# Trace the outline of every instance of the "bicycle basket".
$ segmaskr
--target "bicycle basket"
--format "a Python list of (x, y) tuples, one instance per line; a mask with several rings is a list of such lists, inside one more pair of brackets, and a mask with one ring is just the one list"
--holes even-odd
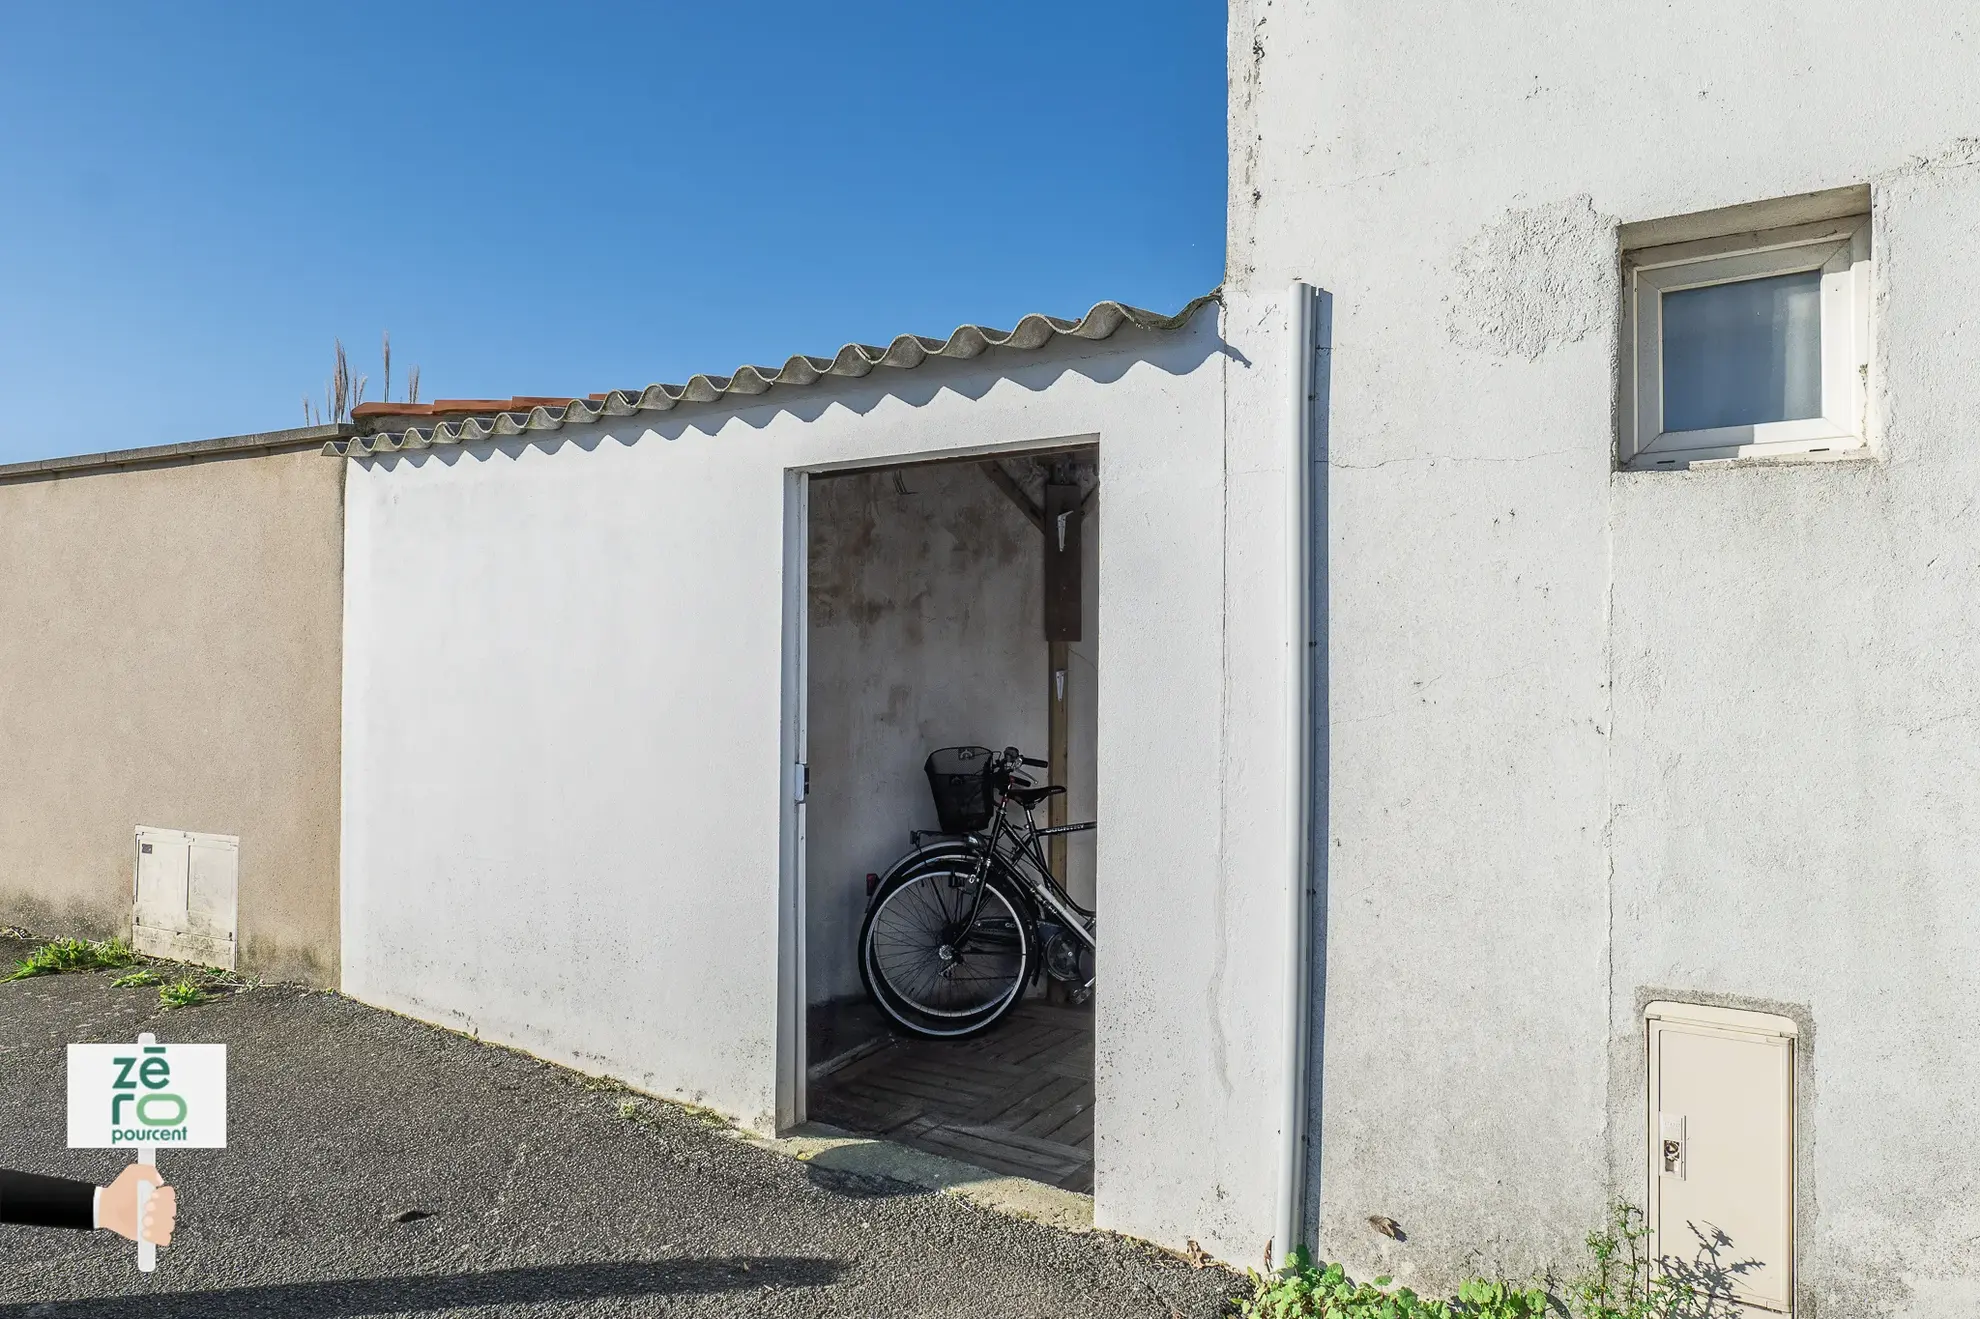
[(956, 834), (976, 832), (989, 826), (994, 808), (994, 793), (991, 779), (995, 758), (989, 749), (981, 747), (954, 747), (935, 750), (928, 758), (925, 767), (935, 804), (941, 832)]

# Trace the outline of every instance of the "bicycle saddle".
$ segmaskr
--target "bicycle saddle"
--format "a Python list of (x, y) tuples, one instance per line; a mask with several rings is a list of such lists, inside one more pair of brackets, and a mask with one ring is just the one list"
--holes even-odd
[(1011, 799), (1018, 803), (1022, 809), (1030, 810), (1051, 797), (1065, 793), (1066, 787), (1058, 785), (1030, 788), (1013, 787), (1010, 791)]

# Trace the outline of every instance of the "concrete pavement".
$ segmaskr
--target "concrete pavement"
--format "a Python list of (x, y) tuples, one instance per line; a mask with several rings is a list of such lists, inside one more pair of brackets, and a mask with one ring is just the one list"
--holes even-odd
[[(915, 1316), (979, 1319), (1204, 1319), (1222, 1312), (1233, 1277), (1103, 1233), (1074, 1234), (986, 1210), (962, 1199), (797, 1159), (740, 1139), (672, 1106), (635, 1101), (562, 1069), (325, 994), (282, 987), (258, 988), (194, 1007), (161, 1013), (155, 988), (114, 989), (102, 972), (0, 984), (0, 1165), (108, 1181), (125, 1160), (118, 1153), (64, 1149), (64, 1044), (133, 1039), (146, 1028), (165, 1041), (213, 1040), (230, 1045), (229, 1149), (161, 1152), (161, 1170), (181, 1191), (180, 1235), (151, 1276), (137, 1273), (130, 1244), (106, 1235), (0, 1227), (0, 1319), (157, 1319), (249, 1315), (304, 1319), (381, 1315), (516, 1316), (614, 1315)], [(0, 966), (26, 946), (0, 941)]]

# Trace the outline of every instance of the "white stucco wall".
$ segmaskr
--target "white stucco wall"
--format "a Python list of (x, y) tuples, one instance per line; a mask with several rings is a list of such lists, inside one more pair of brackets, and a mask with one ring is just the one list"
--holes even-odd
[[(1971, 967), (1980, 962), (1980, 910), (1971, 898), (1980, 764), (1971, 753), (1980, 595), (1969, 508), (1980, 491), (1980, 269), (1970, 257), (1980, 222), (1980, 39), (1966, 5), (1636, 3), (1595, 8), (1560, 0), (1481, 6), (1234, 3), (1230, 322), (1265, 324), (1288, 279), (1309, 278), (1335, 295), (1329, 500), (1330, 811), (1317, 1193), (1321, 1249), (1361, 1270), (1440, 1280), (1468, 1268), (1533, 1269), (1569, 1263), (1609, 1196), (1644, 1197), (1640, 1003), (1647, 994), (1771, 1003), (1807, 1022), (1797, 1234), (1803, 1313), (1940, 1316), (1980, 1309), (1980, 1167), (1963, 1136), (1980, 1116)], [(1875, 193), (1875, 462), (1632, 475), (1612, 470), (1618, 224), (1863, 183)], [(1269, 372), (1232, 377), (1233, 426), (1270, 406)], [(1396, 1217), (1409, 1241), (1392, 1244), (1366, 1225), (1371, 1212)]]
[[(1224, 380), (1259, 358), (1256, 346), (1226, 355), (1209, 311), (1184, 332), (950, 364), (771, 394), (734, 413), (699, 408), (568, 429), (540, 444), (486, 444), (355, 462), (348, 471), (344, 987), (357, 997), (715, 1107), (761, 1128), (776, 1121), (780, 820), (786, 780), (779, 739), (786, 471), (1093, 436), (1101, 447), (1099, 586), (1098, 900), (1104, 929), (1097, 1008), (1096, 1215), (1102, 1225), (1178, 1246), (1191, 1237), (1229, 1258), (1255, 1258), (1271, 1228), (1280, 967), (1260, 946), (1282, 903), (1284, 878), (1229, 839), (1281, 793), (1283, 630), (1269, 573), (1280, 558), (1278, 501), (1252, 506), (1260, 455), (1225, 449)], [(1235, 672), (1224, 663), (1241, 629), (1245, 659)]]

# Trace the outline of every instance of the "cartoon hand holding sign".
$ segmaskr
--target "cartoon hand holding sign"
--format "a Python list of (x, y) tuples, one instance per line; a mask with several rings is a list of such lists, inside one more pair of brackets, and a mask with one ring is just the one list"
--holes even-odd
[(133, 1148), (136, 1159), (96, 1200), (96, 1222), (138, 1242), (138, 1268), (148, 1272), (154, 1268), (156, 1244), (168, 1243), (177, 1205), (173, 1190), (163, 1185), (155, 1167), (154, 1147), (225, 1148), (226, 1139), (226, 1046), (222, 1044), (160, 1044), (147, 1032), (135, 1044), (73, 1044), (68, 1047), (68, 1143), (71, 1148)]

